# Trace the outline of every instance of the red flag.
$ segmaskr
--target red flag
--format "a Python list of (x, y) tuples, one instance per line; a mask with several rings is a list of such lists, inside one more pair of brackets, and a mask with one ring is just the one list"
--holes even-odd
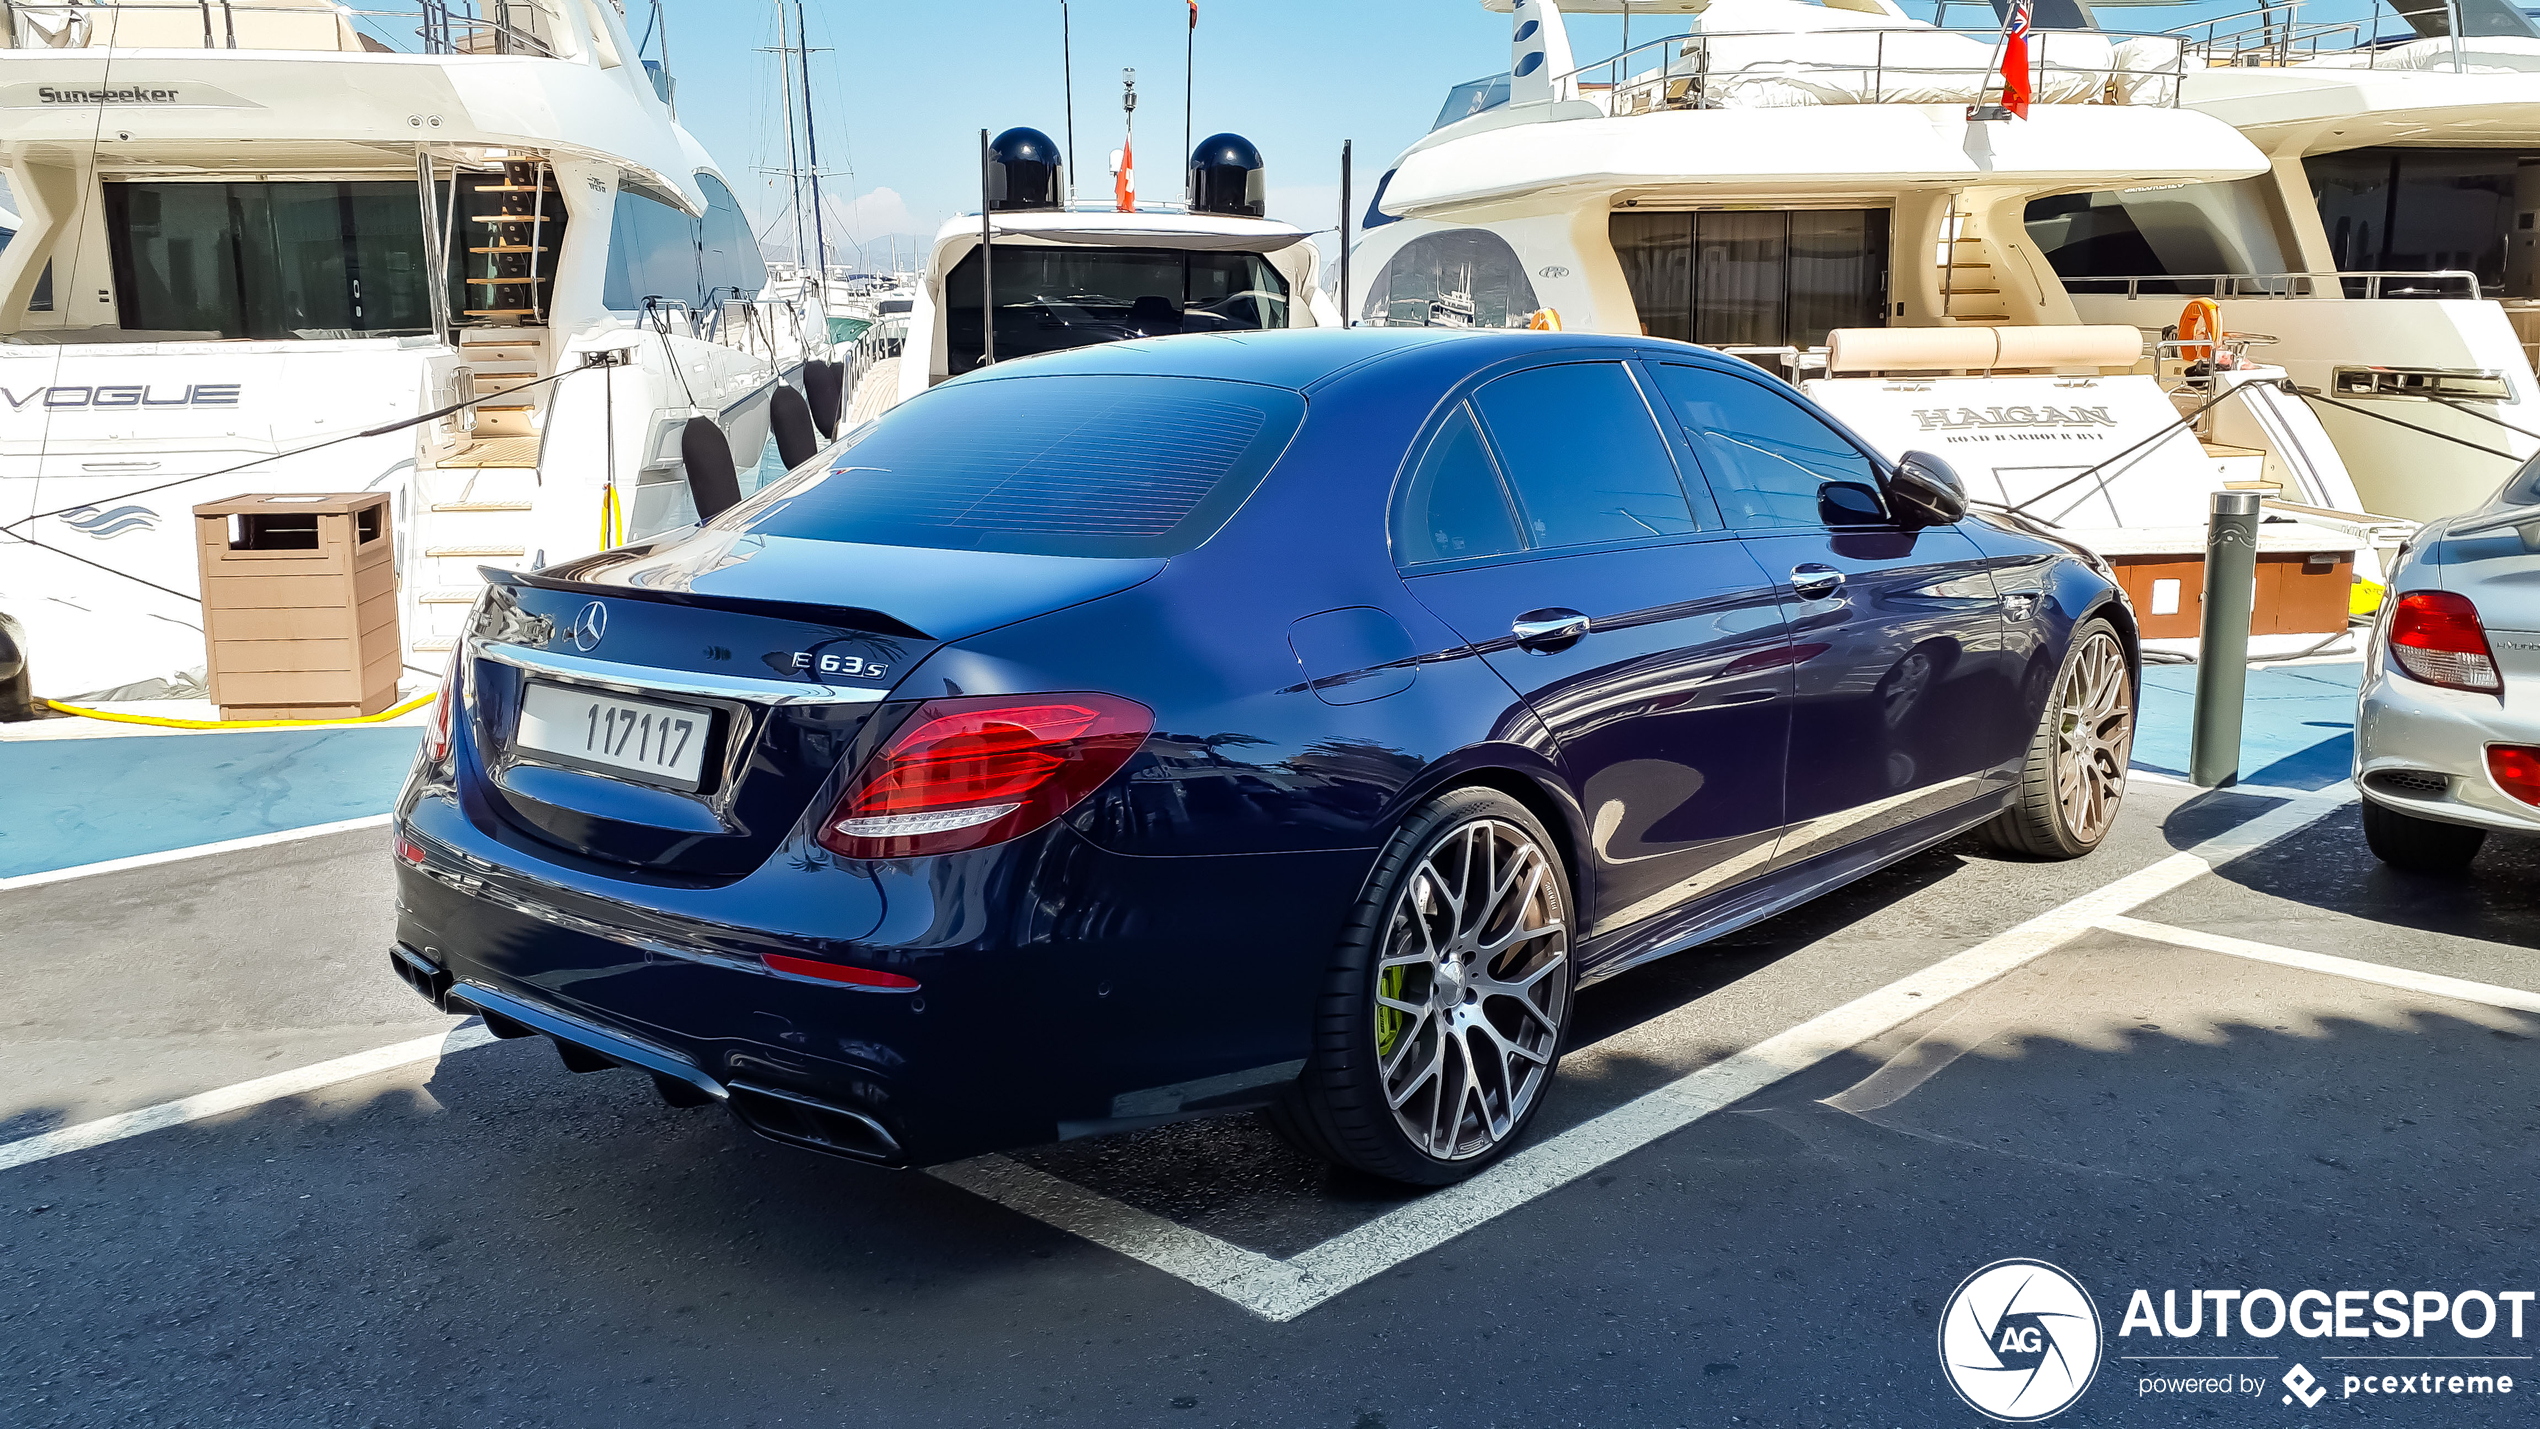
[(1189, 28), (1195, 31), (1199, 16), (1196, 0), (1188, 0), (1189, 6)]
[(1116, 210), (1120, 212), (1134, 212), (1135, 187), (1131, 141), (1125, 141), (1115, 179), (1115, 192)]
[(2027, 118), (2032, 96), (2031, 75), (2028, 41), (2032, 20), (2031, 0), (2011, 0), (2003, 31), (2002, 73), (2004, 84), (2001, 107), (2020, 119)]

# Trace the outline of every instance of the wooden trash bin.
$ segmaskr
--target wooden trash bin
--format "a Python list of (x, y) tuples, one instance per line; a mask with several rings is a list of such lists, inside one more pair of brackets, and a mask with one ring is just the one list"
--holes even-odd
[(385, 493), (246, 495), (194, 507), (211, 695), (226, 720), (331, 719), (378, 713), (394, 704), (401, 665), (389, 496)]

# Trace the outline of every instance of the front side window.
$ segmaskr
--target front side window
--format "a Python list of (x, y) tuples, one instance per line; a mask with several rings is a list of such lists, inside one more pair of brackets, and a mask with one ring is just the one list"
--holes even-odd
[(1460, 403), (1428, 445), (1405, 487), (1394, 512), (1393, 547), (1397, 564), (1404, 567), (1517, 552), (1524, 548), (1512, 512), (1488, 451), (1468, 409)]
[[(996, 312), (996, 355), (999, 360), (1143, 337), (1288, 327), (1289, 283), (1263, 255), (1246, 252), (1201, 252), (1173, 249), (1026, 246), (1000, 243), (992, 254)], [(982, 365), (980, 254), (975, 249), (954, 267), (944, 283), (948, 372), (958, 375)]]
[(902, 404), (852, 437), (829, 461), (782, 480), (710, 523), (714, 528), (843, 542), (1074, 556), (1147, 557), (1175, 555), (1209, 538), (1259, 483), (1304, 418), (1305, 400), (1293, 391), (1240, 382), (1126, 375), (1067, 375), (986, 380), (942, 386)]
[(1539, 305), (1520, 256), (1502, 237), (1483, 229), (1461, 229), (1424, 235), (1409, 242), (1393, 256), (1369, 288), (1362, 311), (1363, 321), (1376, 326), (1527, 328)]
[(626, 188), (617, 192), (611, 222), (609, 260), (604, 282), (603, 303), (609, 309), (622, 312), (643, 310), (647, 297), (696, 305), (701, 294), (697, 222), (679, 208)]
[(712, 174), (700, 173), (694, 177), (709, 202), (701, 230), (701, 277), (712, 298), (754, 298), (766, 284), (766, 268), (750, 226), (730, 190)]
[(1830, 480), (1876, 485), (1876, 472), (1870, 460), (1842, 434), (1810, 412), (1760, 382), (1702, 368), (1665, 363), (1654, 368), (1660, 394), (1710, 467), (1712, 489), (1729, 524), (1745, 530), (1821, 526), (1819, 491)]
[(1540, 549), (1685, 534), (1697, 528), (1665, 441), (1625, 364), (1593, 361), (1536, 369), (1497, 379), (1479, 389), (1474, 401), (1508, 472), (1529, 546)]
[(121, 327), (133, 330), (198, 333), (243, 339), (316, 338), (432, 331), (431, 264), (414, 182), (291, 182), (231, 183), (108, 182), (103, 191)]

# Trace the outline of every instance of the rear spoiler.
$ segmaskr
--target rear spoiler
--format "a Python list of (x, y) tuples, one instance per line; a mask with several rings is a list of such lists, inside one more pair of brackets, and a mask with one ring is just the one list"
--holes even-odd
[(930, 641), (929, 635), (888, 614), (862, 607), (820, 604), (572, 580), (540, 572), (528, 572), (483, 566), (478, 569), (489, 585), (521, 587), (587, 596), (640, 601), (790, 620), (815, 625), (845, 627), (864, 633)]

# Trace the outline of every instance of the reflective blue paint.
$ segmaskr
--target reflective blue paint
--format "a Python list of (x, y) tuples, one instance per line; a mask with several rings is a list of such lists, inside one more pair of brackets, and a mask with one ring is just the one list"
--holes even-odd
[[(704, 529), (504, 584), (479, 633), (544, 648), (593, 597), (610, 608), (602, 657), (705, 677), (800, 678), (786, 653), (815, 645), (887, 664), (869, 702), (810, 707), (717, 703), (713, 780), (695, 797), (533, 774), (509, 745), (521, 673), (477, 659), (448, 763), (418, 770), (399, 806), (428, 863), (402, 869), (399, 938), (457, 974), (604, 1023), (690, 1058), (707, 1074), (822, 1097), (878, 1116), (919, 1160), (1101, 1128), (1121, 1095), (1304, 1057), (1309, 1013), (1332, 944), (1393, 827), (1437, 789), (1487, 781), (1533, 804), (1564, 847), (1584, 928), (1581, 969), (1598, 976), (1717, 935), (1990, 815), (2076, 621), (2117, 599), (2103, 572), (2054, 539), (1972, 520), (1953, 530), (1727, 533), (1688, 448), (1675, 448), (1700, 530), (1398, 572), (1387, 541), (1395, 480), (1443, 415), (1484, 381), (1540, 363), (1653, 356), (1738, 370), (1724, 359), (1647, 340), (1359, 330), (1137, 341), (1054, 355), (958, 380), (991, 384), (1041, 373), (1137, 372), (1271, 383), (1306, 394), (1308, 417), (1267, 477), (1213, 538), (1166, 561), (1106, 561), (765, 541)], [(1122, 694), (1155, 711), (1155, 731), (1127, 767), (1055, 824), (998, 846), (880, 863), (837, 859), (814, 840), (847, 775), (925, 698), (1072, 692)], [(914, 977), (919, 993), (885, 995), (774, 978), (756, 960), (774, 950)], [(1509, 622), (1550, 606), (1590, 615), (1590, 633), (1562, 648), (1520, 647)], [(1802, 599), (1786, 580), (1795, 554), (1841, 567), (1852, 586), (1843, 601)], [(686, 800), (683, 818), (646, 818), (662, 798)]]

